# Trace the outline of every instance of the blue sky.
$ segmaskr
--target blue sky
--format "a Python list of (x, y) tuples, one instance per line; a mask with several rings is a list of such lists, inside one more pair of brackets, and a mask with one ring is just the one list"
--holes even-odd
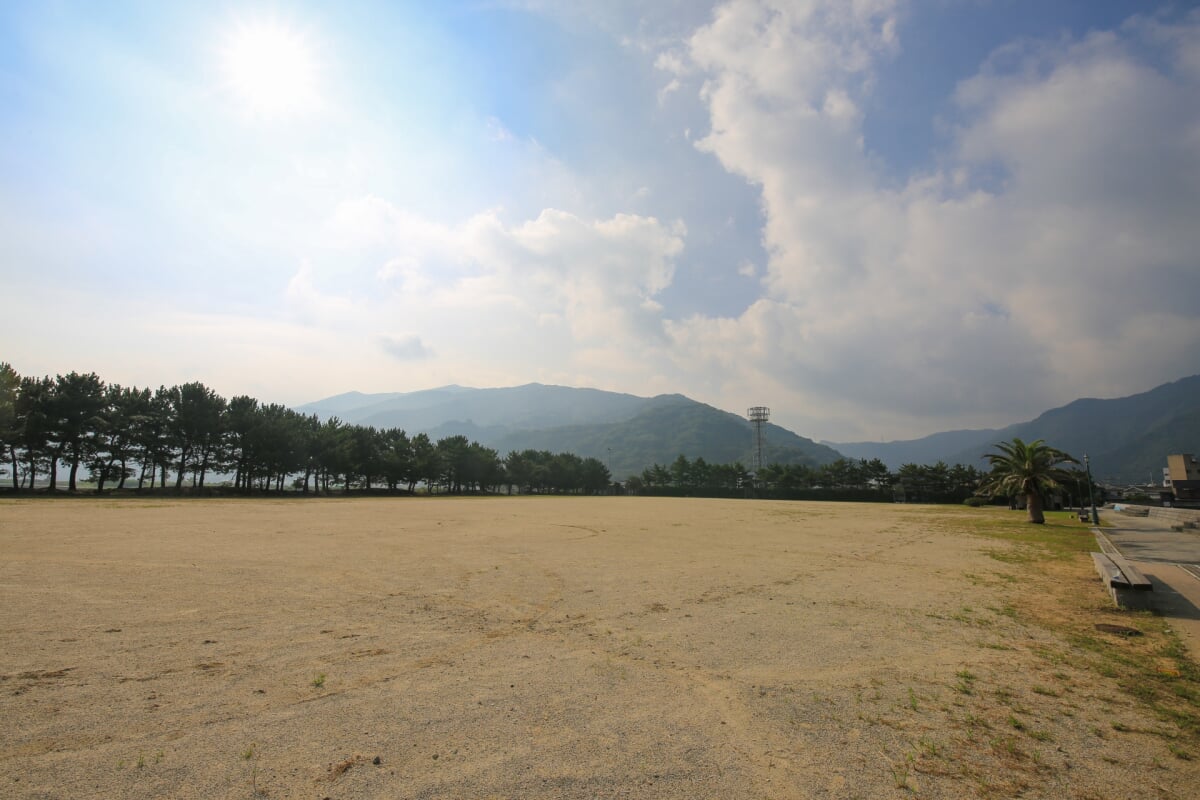
[(94, 370), (108, 381), (144, 386), (200, 379), (221, 392), (295, 404), (346, 391), (409, 391), (450, 383), (494, 387), (535, 381), (648, 394), (677, 391), (731, 411), (766, 403), (779, 422), (807, 436), (837, 440), (909, 438), (944, 429), (1006, 425), (1078, 397), (1127, 395), (1200, 370), (1200, 13), (1194, 3), (959, 0), (569, 2), (559, 0), (439, 3), (0, 3), (0, 290), (9, 317), (0, 355), (24, 375)]

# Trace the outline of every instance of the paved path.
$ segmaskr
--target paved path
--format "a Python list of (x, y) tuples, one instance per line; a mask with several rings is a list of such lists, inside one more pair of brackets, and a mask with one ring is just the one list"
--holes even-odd
[(1176, 628), (1180, 631), (1194, 656), (1200, 658), (1200, 531), (1180, 532), (1171, 530), (1169, 521), (1145, 517), (1137, 517), (1106, 510), (1101, 512), (1102, 521), (1109, 526), (1101, 529), (1115, 547), (1154, 583), (1154, 607), (1160, 614), (1173, 620)]

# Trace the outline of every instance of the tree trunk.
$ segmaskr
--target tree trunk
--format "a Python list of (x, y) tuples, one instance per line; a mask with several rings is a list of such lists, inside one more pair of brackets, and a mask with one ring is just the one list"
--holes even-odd
[(71, 463), (69, 473), (69, 482), (68, 489), (71, 493), (75, 492), (77, 487), (76, 480), (79, 463), (77, 456)]
[(1032, 492), (1026, 495), (1026, 499), (1029, 522), (1035, 524), (1044, 524), (1045, 520), (1042, 499), (1039, 492)]
[(191, 455), (190, 448), (183, 448), (180, 454), (178, 475), (175, 486), (176, 491), (181, 493), (188, 459)]

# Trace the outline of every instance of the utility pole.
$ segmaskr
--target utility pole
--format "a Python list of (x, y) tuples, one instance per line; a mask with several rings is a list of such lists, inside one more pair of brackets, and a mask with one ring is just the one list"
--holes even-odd
[(1099, 522), (1098, 514), (1095, 502), (1092, 476), (1090, 470), (1090, 463), (1087, 454), (1084, 454), (1085, 469), (1087, 474), (1089, 494), (1089, 499), (1091, 507), (1091, 514), (1092, 524), (1098, 526)]

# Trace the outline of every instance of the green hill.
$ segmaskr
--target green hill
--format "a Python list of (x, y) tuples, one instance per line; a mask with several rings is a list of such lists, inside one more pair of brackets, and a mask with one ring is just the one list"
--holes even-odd
[[(681, 454), (690, 459), (703, 458), (710, 463), (731, 463), (738, 461), (753, 469), (755, 457), (752, 427), (746, 419), (678, 395), (664, 395), (652, 399), (646, 407), (632, 418), (615, 423), (569, 426), (532, 431), (518, 431), (501, 438), (492, 445), (502, 452), (527, 449), (574, 452), (583, 457), (595, 457), (605, 461), (616, 478), (623, 479), (656, 463), (667, 466)], [(764, 462), (816, 464), (828, 463), (841, 457), (838, 452), (778, 426), (768, 424), (764, 428)]]
[[(620, 480), (656, 463), (668, 465), (681, 454), (690, 459), (703, 458), (713, 464), (740, 461), (751, 469), (755, 461), (752, 428), (744, 418), (675, 394), (649, 398), (592, 389), (531, 384), (507, 388), (476, 389), (453, 386), (411, 393), (364, 394), (352, 392), (301, 406), (297, 410), (324, 418), (335, 416), (348, 423), (401, 428), (412, 434), (424, 432), (436, 439), (459, 434), (498, 450), (502, 455), (514, 450), (530, 449), (567, 452), (603, 460)], [(839, 453), (776, 425), (764, 426), (764, 458), (765, 462), (823, 464), (840, 458)]]

